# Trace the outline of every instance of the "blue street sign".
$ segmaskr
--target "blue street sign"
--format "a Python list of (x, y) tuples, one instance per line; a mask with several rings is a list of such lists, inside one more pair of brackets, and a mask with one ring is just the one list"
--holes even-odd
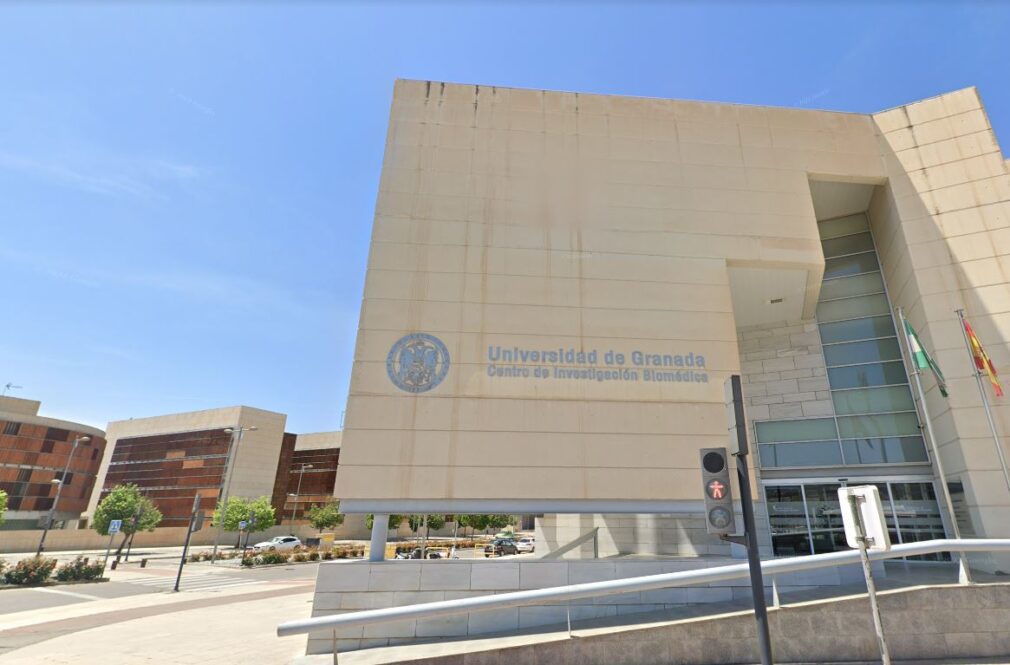
[(111, 520), (109, 525), (108, 532), (110, 535), (115, 534), (120, 532), (122, 524), (122, 519), (117, 519), (115, 520)]
[(244, 531), (247, 527), (248, 526), (248, 522), (244, 521), (240, 521), (239, 524), (239, 528)]

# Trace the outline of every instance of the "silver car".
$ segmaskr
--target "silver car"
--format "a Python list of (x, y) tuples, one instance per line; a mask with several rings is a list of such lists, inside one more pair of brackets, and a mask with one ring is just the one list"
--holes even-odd
[(278, 536), (269, 540), (255, 544), (252, 549), (256, 552), (273, 551), (291, 551), (302, 545), (300, 539), (294, 536)]

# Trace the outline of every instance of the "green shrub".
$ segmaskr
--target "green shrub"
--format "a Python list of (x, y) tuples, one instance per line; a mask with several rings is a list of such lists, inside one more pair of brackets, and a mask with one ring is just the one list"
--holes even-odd
[(253, 567), (256, 563), (257, 557), (253, 556), (243, 556), (240, 562), (241, 566), (248, 567)]
[(21, 585), (28, 585), (41, 584), (48, 580), (57, 564), (56, 559), (49, 559), (39, 556), (20, 560), (15, 566), (4, 573), (4, 578), (8, 584)]
[(292, 557), (295, 562), (305, 562), (308, 558), (306, 553), (302, 552), (296, 552)]
[(96, 563), (91, 565), (83, 556), (79, 555), (72, 561), (57, 568), (55, 574), (55, 578), (60, 581), (66, 582), (71, 581), (85, 581), (98, 579), (102, 574), (103, 565)]
[(3, 559), (0, 559), (0, 575), (1, 577), (7, 565), (7, 561)]
[(334, 554), (332, 550), (327, 550), (321, 553), (321, 558), (324, 560), (331, 560), (334, 558)]
[(272, 551), (268, 551), (257, 557), (258, 561), (256, 562), (266, 565), (287, 563), (291, 555), (283, 552)]
[(318, 551), (313, 549), (309, 551), (308, 556), (308, 560), (311, 561), (318, 561), (320, 557), (320, 555)]

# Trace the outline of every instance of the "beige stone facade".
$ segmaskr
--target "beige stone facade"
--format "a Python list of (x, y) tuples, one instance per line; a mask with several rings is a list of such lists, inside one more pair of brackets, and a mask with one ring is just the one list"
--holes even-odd
[[(1010, 497), (1000, 474), (954, 310), (963, 306), (1001, 373), (1010, 375), (1010, 176), (976, 91), (970, 88), (874, 115), (540, 91), (400, 80), (395, 87), (363, 300), (336, 494), (349, 512), (405, 512), (416, 510), (572, 513), (691, 513), (701, 498), (698, 448), (727, 445), (722, 383), (731, 373), (743, 374), (751, 421), (822, 418), (837, 421), (816, 315), (826, 264), (818, 222), (856, 213), (867, 214), (891, 304), (902, 307), (951, 380), (951, 399), (944, 401), (926, 376), (930, 408), (951, 481), (960, 480), (978, 534), (1010, 536)], [(933, 473), (929, 464), (867, 464), (854, 475), (885, 477)], [(1010, 401), (995, 407), (1004, 448), (1010, 431)], [(840, 470), (826, 465), (792, 475), (838, 479)], [(755, 495), (767, 478), (790, 474), (758, 468)]]

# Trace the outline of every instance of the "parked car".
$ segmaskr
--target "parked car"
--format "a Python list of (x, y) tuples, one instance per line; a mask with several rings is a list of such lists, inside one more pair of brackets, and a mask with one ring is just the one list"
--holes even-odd
[(484, 551), (485, 558), (493, 556), (498, 556), (514, 554), (518, 554), (519, 551), (515, 541), (511, 539), (498, 538), (485, 546)]
[(535, 539), (532, 537), (521, 537), (516, 543), (516, 545), (518, 552), (527, 552), (531, 553), (534, 552), (535, 546)]
[(300, 539), (294, 536), (278, 536), (269, 540), (258, 543), (253, 546), (254, 552), (273, 551), (291, 551), (302, 545)]

